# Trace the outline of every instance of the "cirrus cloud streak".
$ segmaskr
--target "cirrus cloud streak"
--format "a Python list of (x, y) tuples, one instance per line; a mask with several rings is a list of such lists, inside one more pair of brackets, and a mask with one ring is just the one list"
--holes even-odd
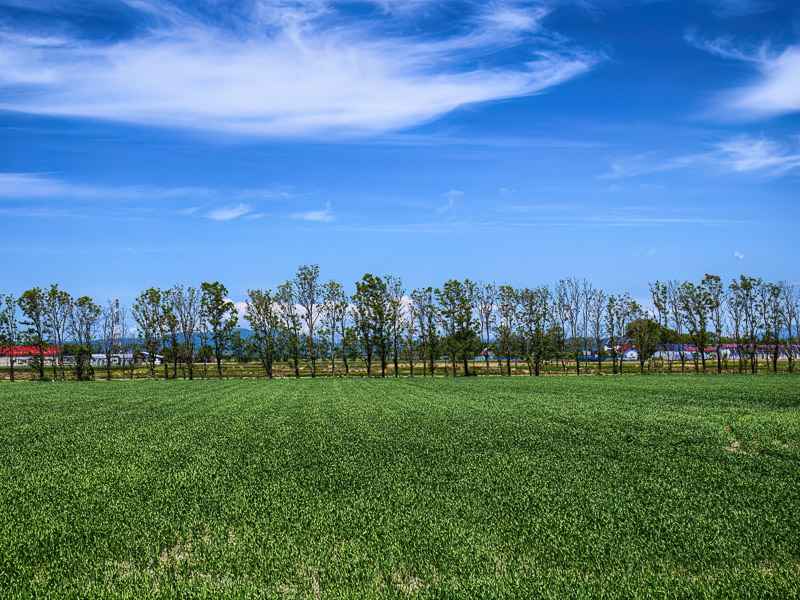
[[(196, 129), (262, 136), (290, 137), (361, 136), (402, 129), (433, 120), (459, 107), (477, 103), (539, 94), (590, 70), (602, 56), (570, 47), (564, 40), (543, 30), (544, 10), (523, 9), (512, 2), (496, 3), (491, 10), (475, 7), (456, 35), (435, 31), (408, 33), (401, 29), (387, 30), (378, 24), (392, 18), (357, 20), (345, 15), (338, 3), (258, 1), (235, 22), (210, 19), (185, 6), (141, 1), (125, 3), (149, 25), (128, 37), (111, 41), (81, 36), (68, 27), (58, 32), (0, 29), (0, 109), (47, 115), (103, 119), (155, 126)], [(498, 53), (511, 47), (519, 49), (524, 56), (511, 62), (494, 59)]]

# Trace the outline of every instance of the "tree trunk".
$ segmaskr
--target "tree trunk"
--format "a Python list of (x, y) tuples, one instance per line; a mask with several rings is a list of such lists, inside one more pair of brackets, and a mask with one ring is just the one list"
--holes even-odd
[(461, 358), (463, 358), (463, 362), (464, 374), (465, 377), (467, 377), (471, 374), (469, 372), (468, 359), (466, 355), (465, 355)]
[(702, 370), (703, 374), (706, 374), (706, 369), (705, 348), (705, 344), (703, 344), (702, 348), (699, 348), (701, 355), (702, 366)]

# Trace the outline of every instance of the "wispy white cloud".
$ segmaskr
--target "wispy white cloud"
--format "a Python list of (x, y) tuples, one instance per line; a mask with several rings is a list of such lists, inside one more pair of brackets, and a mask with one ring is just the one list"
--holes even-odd
[(714, 14), (723, 18), (739, 17), (764, 12), (774, 8), (775, 2), (771, 0), (705, 0), (706, 4), (710, 5)]
[(731, 39), (702, 39), (692, 32), (687, 35), (688, 42), (701, 49), (721, 57), (750, 64), (757, 74), (750, 84), (723, 92), (713, 110), (724, 115), (740, 118), (760, 118), (800, 112), (800, 45), (790, 45), (776, 51), (768, 42), (753, 48), (738, 45)]
[(745, 254), (738, 251), (733, 252), (733, 257), (738, 260), (743, 260), (747, 258), (749, 257)]
[(723, 165), (736, 172), (759, 172), (771, 175), (778, 175), (800, 169), (800, 149), (764, 137), (756, 138), (749, 136), (742, 136), (716, 144), (716, 151), (713, 158)]
[(0, 173), (0, 198), (25, 200), (46, 199), (79, 199), (92, 200), (113, 199), (130, 200), (146, 198), (166, 199), (171, 198), (207, 196), (211, 195), (212, 190), (194, 187), (177, 187), (161, 188), (147, 185), (109, 186), (71, 182), (46, 173)]
[(797, 141), (791, 142), (781, 142), (764, 137), (743, 135), (707, 145), (711, 150), (695, 154), (665, 159), (646, 154), (629, 157), (612, 162), (610, 171), (602, 175), (601, 178), (624, 178), (683, 168), (710, 168), (720, 173), (738, 173), (762, 177), (773, 177), (797, 173), (800, 169), (800, 148)]
[[(388, 34), (382, 19), (355, 20), (339, 14), (336, 2), (268, 0), (242, 4), (251, 8), (228, 14), (229, 4), (205, 3), (193, 12), (172, 3), (128, 0), (127, 5), (143, 17), (142, 33), (126, 39), (102, 42), (62, 32), (57, 36), (0, 29), (0, 108), (30, 113), (107, 119), (150, 125), (200, 129), (268, 136), (364, 135), (400, 129), (433, 119), (466, 104), (540, 94), (591, 69), (602, 56), (577, 49), (540, 28), (547, 11), (518, 8), (515, 3), (476, 4), (472, 14), (464, 18), (460, 34), (446, 36), (441, 32)], [(480, 66), (476, 60), (511, 46), (524, 47), (528, 57), (506, 66)], [(383, 2), (386, 11), (399, 12), (401, 3)], [(431, 11), (435, 3), (416, 3)]]
[[(47, 206), (38, 206), (37, 210), (45, 211), (43, 217), (57, 214), (52, 209), (67, 210), (66, 202), (79, 201), (88, 206), (101, 207), (109, 201), (124, 201), (114, 205), (114, 211), (124, 210), (130, 219), (131, 212), (152, 210), (152, 200), (169, 202), (170, 214), (188, 217), (200, 216), (218, 220), (228, 220), (251, 212), (254, 206), (266, 202), (282, 202), (305, 194), (285, 188), (247, 189), (191, 187), (160, 187), (149, 185), (126, 185), (114, 186), (91, 183), (78, 183), (63, 179), (47, 173), (0, 173), (0, 199), (12, 201), (33, 200), (47, 202)], [(5, 213), (11, 216), (38, 216), (35, 210), (17, 208)], [(259, 219), (267, 214), (262, 212), (247, 215), (247, 219)], [(84, 207), (69, 211), (86, 212)], [(91, 214), (97, 216), (98, 212), (92, 209)]]
[(208, 218), (219, 221), (226, 221), (234, 219), (247, 214), (252, 211), (252, 207), (248, 205), (239, 203), (238, 205), (226, 207), (221, 207), (208, 212), (205, 216)]
[(320, 222), (331, 222), (336, 219), (332, 213), (330, 202), (326, 202), (326, 207), (322, 210), (293, 213), (289, 215), (290, 218), (309, 221)]
[(464, 192), (459, 190), (450, 190), (450, 191), (441, 195), (447, 200), (446, 204), (436, 209), (438, 213), (444, 213), (448, 211), (454, 207), (456, 199), (463, 196)]

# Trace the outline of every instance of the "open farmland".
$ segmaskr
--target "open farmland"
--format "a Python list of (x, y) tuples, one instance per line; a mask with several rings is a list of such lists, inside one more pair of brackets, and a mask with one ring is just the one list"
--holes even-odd
[(546, 598), (615, 596), (662, 597), (798, 597), (800, 582), (800, 383), (791, 377), (708, 377), (681, 378), (635, 377), (347, 380), (154, 381), (0, 385), (0, 594), (3, 598), (54, 597), (273, 597), (277, 598), (466, 597)]

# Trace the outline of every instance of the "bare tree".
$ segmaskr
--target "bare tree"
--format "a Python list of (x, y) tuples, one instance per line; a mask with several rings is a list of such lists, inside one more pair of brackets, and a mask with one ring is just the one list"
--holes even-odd
[(418, 333), (417, 324), (418, 317), (416, 308), (413, 302), (409, 302), (406, 309), (403, 314), (402, 330), (405, 337), (405, 346), (410, 368), (410, 377), (414, 377), (414, 369), (416, 349), (416, 334)]
[(136, 339), (131, 330), (128, 318), (129, 314), (128, 308), (124, 305), (120, 307), (120, 320), (119, 324), (120, 328), (121, 350), (123, 357), (122, 363), (123, 365), (123, 378), (125, 375), (125, 370), (124, 368), (127, 356), (130, 355), (128, 366), (130, 379), (134, 380), (135, 364)]
[(172, 289), (162, 292), (161, 303), (162, 318), (160, 322), (162, 329), (163, 361), (166, 380), (168, 377), (168, 364), (170, 358), (173, 363), (173, 378), (177, 378), (178, 362), (181, 356), (181, 352), (179, 338), (179, 320), (175, 308), (175, 301)]
[(199, 326), (201, 310), (201, 291), (192, 286), (184, 288), (181, 284), (176, 284), (171, 291), (172, 302), (177, 320), (181, 339), (179, 344), (181, 362), (188, 367), (189, 375), (189, 381), (193, 379), (194, 371), (195, 335)]
[(576, 372), (580, 376), (580, 365), (579, 356), (581, 352), (583, 344), (582, 339), (583, 327), (581, 322), (581, 318), (583, 314), (584, 297), (583, 292), (585, 281), (583, 283), (576, 279), (569, 278), (558, 283), (566, 290), (567, 322), (569, 326), (570, 345), (576, 364)]
[(733, 338), (736, 349), (739, 374), (743, 372), (744, 357), (743, 328), (743, 309), (741, 301), (735, 290), (737, 284), (735, 280), (726, 291), (725, 305), (727, 309), (728, 317), (728, 322), (731, 327), (730, 333)]
[(52, 284), (46, 295), (46, 311), (45, 322), (49, 337), (56, 347), (56, 356), (53, 363), (54, 379), (60, 378), (61, 382), (65, 380), (64, 357), (64, 348), (65, 336), (72, 303), (72, 299), (68, 293), (58, 289), (58, 284)]
[(283, 334), (285, 338), (288, 352), (294, 364), (294, 370), (296, 379), (300, 377), (299, 368), (299, 350), (301, 330), (301, 318), (298, 311), (296, 297), (295, 286), (292, 281), (288, 281), (278, 287), (274, 299), (279, 308), (279, 312), (283, 326)]
[(387, 279), (387, 288), (389, 296), (388, 301), (389, 327), (393, 350), (394, 376), (398, 378), (399, 370), (398, 359), (399, 343), (402, 338), (403, 322), (403, 302), (405, 295), (405, 291), (400, 278), (389, 276)]
[(751, 372), (754, 374), (758, 372), (758, 341), (761, 322), (759, 318), (760, 310), (760, 300), (762, 293), (763, 281), (759, 278), (757, 279), (741, 275), (738, 280), (734, 280), (729, 287), (730, 298), (736, 303), (741, 316), (742, 330), (742, 345), (749, 355)]
[(777, 364), (780, 352), (781, 330), (783, 326), (781, 295), (780, 287), (775, 284), (767, 282), (761, 287), (762, 295), (760, 304), (763, 324), (765, 350), (769, 349), (767, 355), (771, 357), (773, 365), (773, 372), (777, 374)]
[(793, 333), (798, 321), (798, 312), (800, 309), (800, 299), (798, 296), (798, 289), (793, 285), (785, 281), (779, 281), (778, 285), (782, 317), (787, 329), (787, 342), (788, 370), (791, 374), (793, 371), (794, 352)]
[(602, 340), (604, 328), (604, 319), (607, 303), (607, 298), (604, 291), (595, 289), (588, 299), (589, 310), (588, 316), (590, 332), (594, 339), (598, 364), (598, 372), (602, 374), (602, 363), (605, 353), (602, 347)]
[(497, 325), (496, 323), (497, 339), (500, 351), (506, 356), (506, 370), (507, 376), (511, 376), (511, 366), (510, 362), (514, 343), (514, 338), (517, 327), (519, 296), (518, 292), (514, 287), (507, 285), (502, 285), (498, 288)]
[[(345, 330), (342, 323), (346, 321), (348, 306), (347, 297), (342, 285), (332, 280), (322, 286), (322, 297), (324, 302), (321, 306), (321, 317), (324, 324), (331, 337), (330, 341), (331, 363), (331, 375), (335, 375), (336, 334), (340, 331), (341, 339), (344, 340)], [(346, 355), (344, 359), (346, 363)]]
[(317, 355), (314, 335), (316, 322), (319, 317), (319, 306), (322, 295), (322, 290), (319, 283), (319, 265), (304, 265), (299, 268), (295, 278), (295, 286), (297, 302), (303, 309), (302, 317), (306, 325), (306, 334), (307, 349), (312, 365), (312, 378), (316, 377), (316, 363)]
[(671, 280), (667, 282), (667, 304), (677, 338), (678, 350), (681, 363), (681, 373), (685, 375), (685, 351), (683, 341), (683, 328), (685, 320), (685, 315), (682, 300), (682, 283), (676, 280)]
[(488, 350), (491, 342), (491, 332), (495, 327), (494, 312), (495, 314), (495, 304), (497, 300), (497, 289), (496, 285), (492, 283), (486, 284), (479, 282), (475, 288), (474, 303), (476, 311), (478, 315), (484, 349), (482, 353), (485, 358), (486, 364), (486, 374), (490, 374), (489, 354)]
[[(654, 283), (650, 283), (649, 288), (653, 302), (654, 307), (653, 314), (662, 332), (664, 332), (668, 329), (669, 323), (668, 294), (667, 285), (658, 281)], [(671, 374), (672, 366), (672, 353), (668, 345), (670, 340), (666, 339), (661, 339), (662, 348), (666, 348), (666, 352), (668, 363), (668, 370)], [(664, 356), (664, 351), (661, 354), (661, 371), (663, 374)]]
[(114, 340), (116, 313), (115, 303), (111, 300), (107, 300), (107, 304), (102, 310), (100, 316), (100, 325), (101, 333), (99, 343), (103, 354), (105, 358), (105, 363), (107, 380), (111, 380), (111, 367), (114, 350)]
[[(581, 324), (582, 328), (581, 335), (581, 353), (585, 360), (587, 353), (587, 345), (589, 337), (589, 326), (592, 298), (596, 292), (592, 284), (583, 278), (581, 285)], [(589, 370), (585, 366), (584, 373), (588, 376)]]
[(558, 327), (556, 331), (560, 332), (560, 336), (555, 340), (555, 351), (558, 374), (558, 362), (560, 356), (564, 374), (567, 374), (565, 358), (566, 354), (566, 348), (567, 328), (570, 318), (570, 309), (569, 296), (567, 286), (565, 280), (560, 280), (555, 287), (553, 308), (554, 314), (554, 321)]
[(717, 357), (717, 372), (722, 374), (722, 345), (725, 313), (724, 308), (724, 298), (725, 300), (724, 287), (720, 277), (715, 275), (706, 274), (701, 284), (704, 288), (706, 293), (708, 314), (715, 333), (715, 345)]

